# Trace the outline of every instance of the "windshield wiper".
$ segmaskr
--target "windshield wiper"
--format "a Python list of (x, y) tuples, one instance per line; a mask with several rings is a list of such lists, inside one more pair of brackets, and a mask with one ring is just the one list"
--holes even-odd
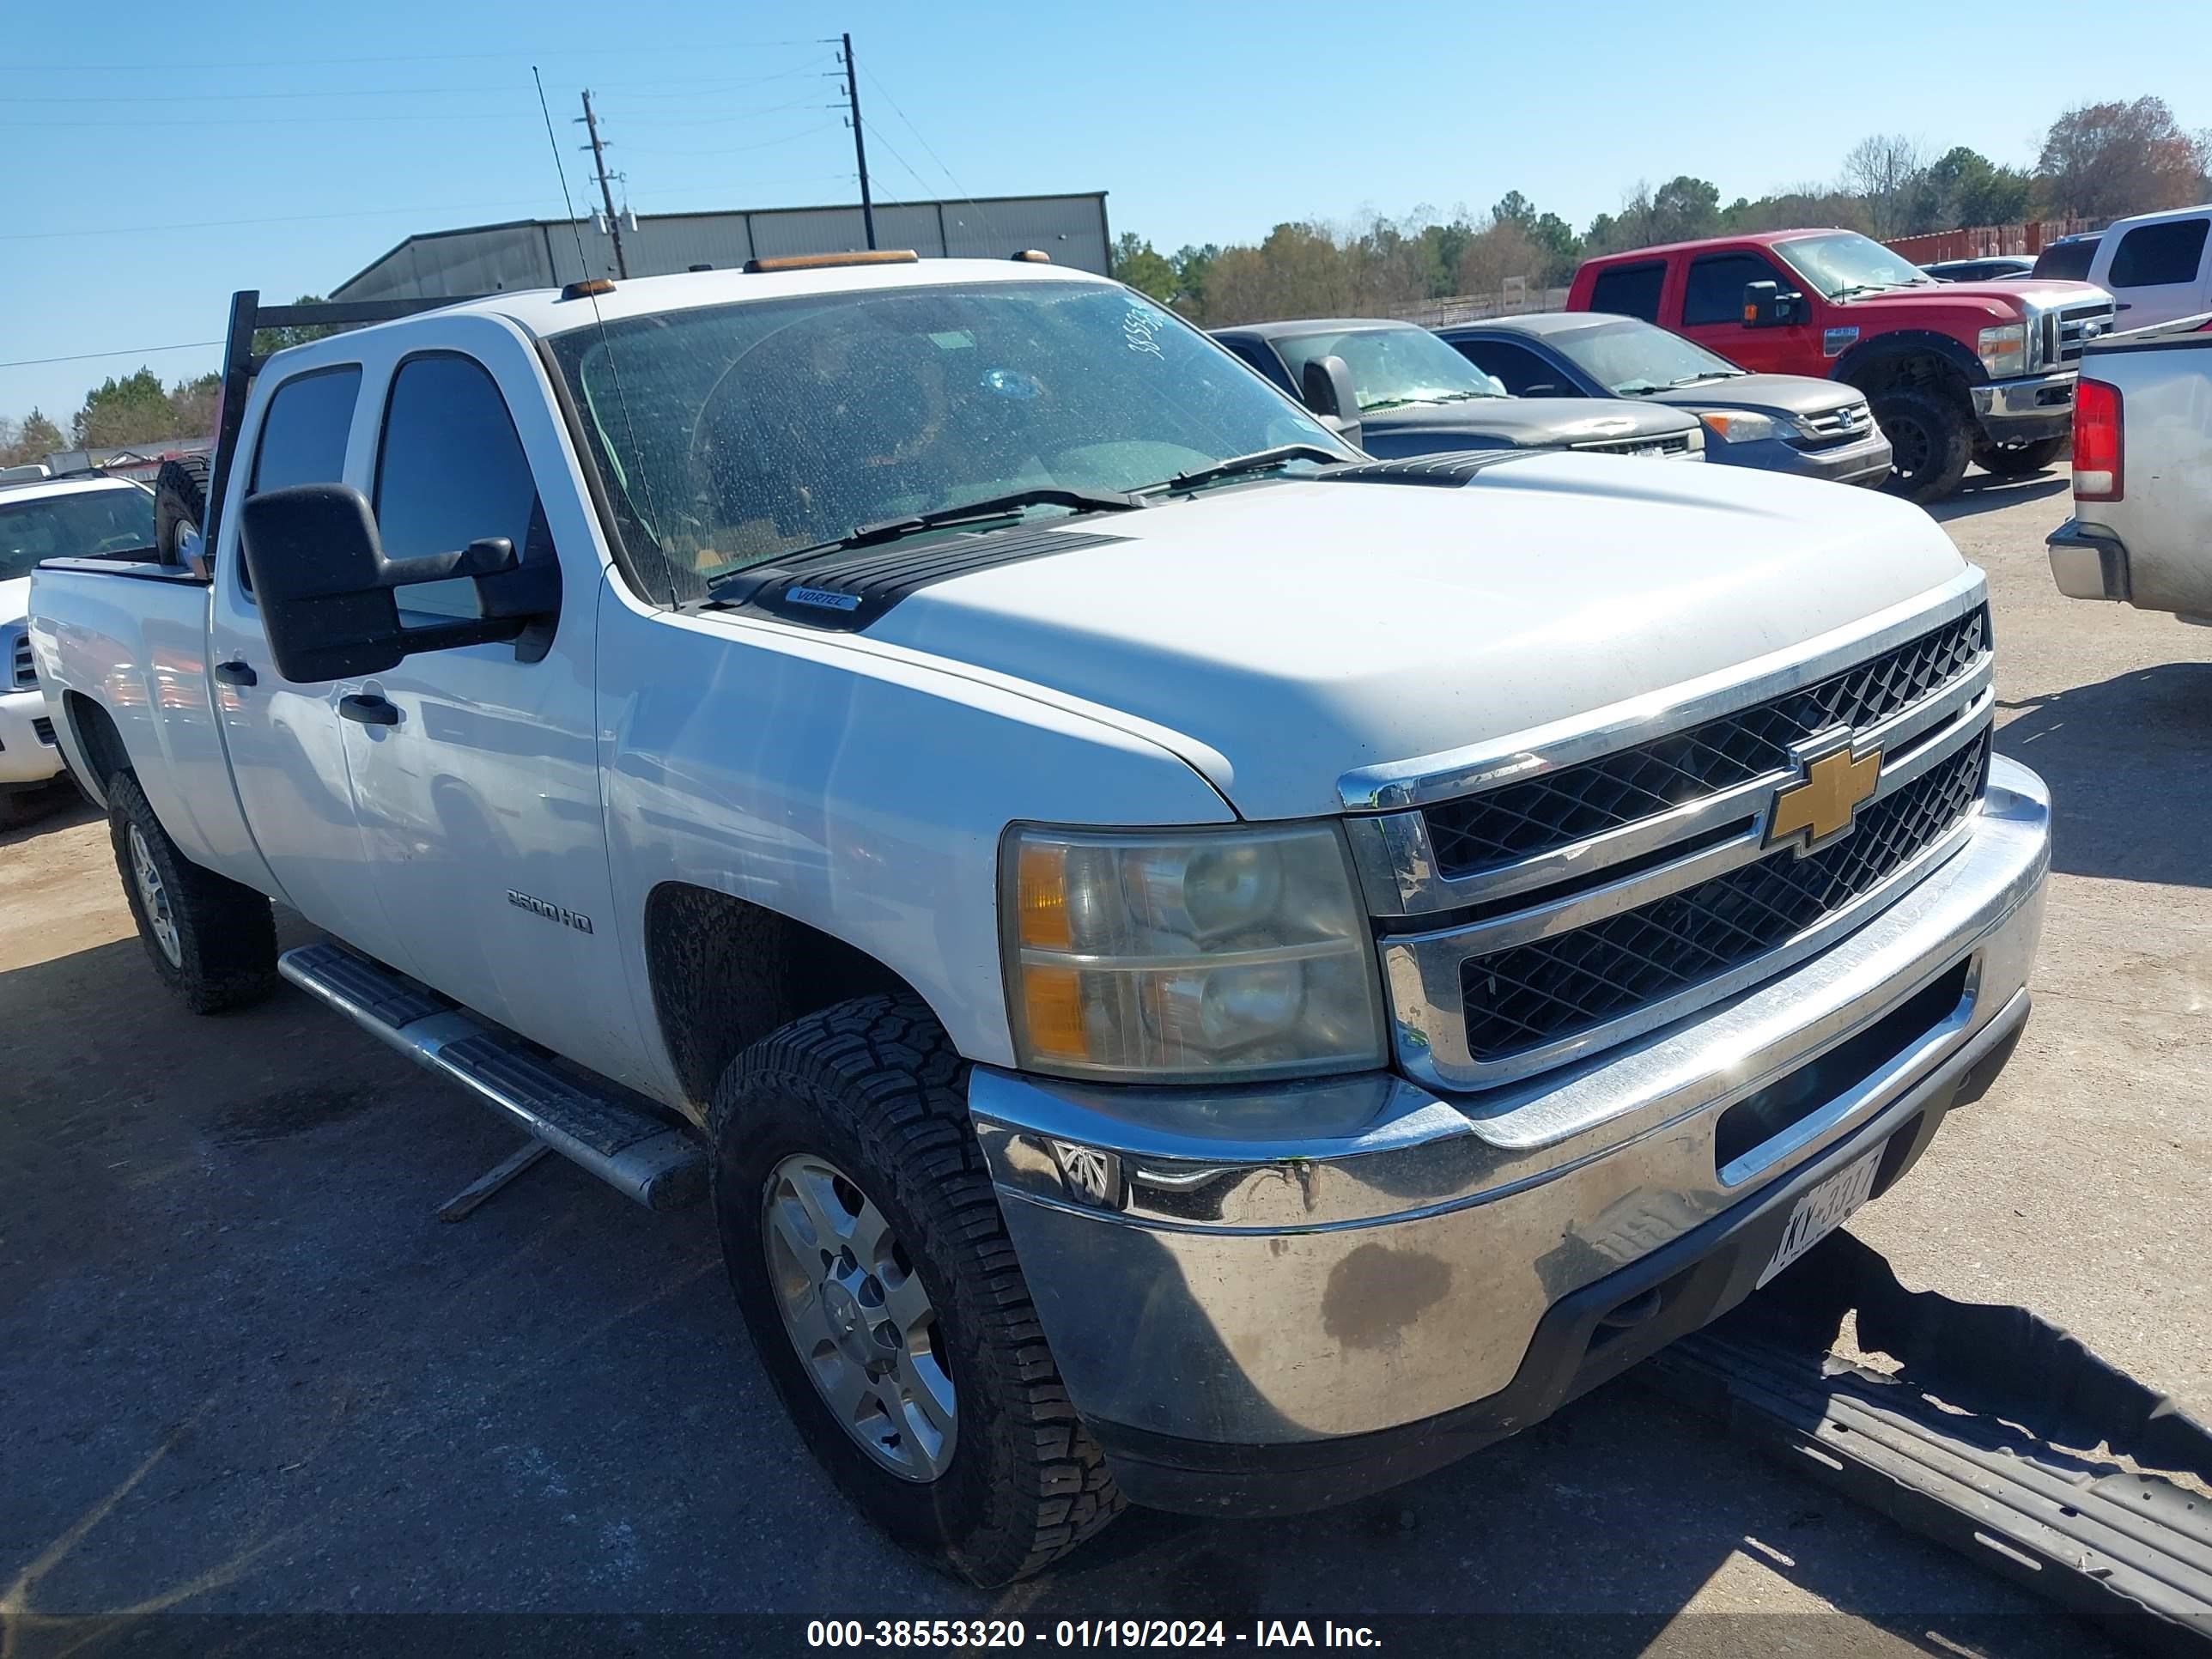
[(1887, 292), (1907, 284), (1885, 283), (1854, 283), (1845, 285), (1829, 294), (1827, 297), (1833, 301), (1845, 300), (1860, 294)]
[[(888, 544), (916, 533), (1012, 515), (1032, 506), (1060, 506), (1077, 512), (1132, 510), (1152, 505), (1139, 495), (1122, 491), (1057, 486), (1038, 486), (934, 509), (926, 513), (860, 526), (844, 536), (778, 554), (770, 562), (780, 565), (823, 554)], [(752, 568), (749, 566), (711, 578), (707, 586), (710, 594), (721, 582), (747, 575)]]
[(1303, 459), (1329, 465), (1345, 462), (1350, 458), (1316, 444), (1290, 443), (1228, 459), (1176, 475), (1162, 483), (1146, 487), (1148, 490), (1174, 491), (1186, 489), (1218, 479), (1265, 471)]
[(1680, 386), (1699, 383), (1709, 380), (1738, 377), (1744, 371), (1732, 370), (1703, 371), (1677, 378), (1670, 382), (1670, 386)]
[(1656, 382), (1645, 378), (1638, 378), (1617, 385), (1613, 388), (1616, 394), (1626, 396), (1640, 396), (1648, 395), (1662, 389)]

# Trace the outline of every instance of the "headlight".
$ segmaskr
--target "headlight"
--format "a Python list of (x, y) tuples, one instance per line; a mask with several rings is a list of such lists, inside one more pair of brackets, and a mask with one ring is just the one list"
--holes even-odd
[(1365, 917), (1341, 840), (1333, 826), (1159, 834), (1016, 830), (1003, 843), (1002, 925), (1009, 1005), (1018, 1063), (1037, 1072), (1155, 1082), (1317, 1074), (1380, 1066), (1385, 1043), (1377, 974)]
[(1980, 330), (1978, 341), (1978, 356), (1992, 380), (2015, 378), (2027, 374), (2027, 325), (2018, 322)]
[(1763, 414), (1734, 410), (1698, 411), (1698, 417), (1707, 429), (1725, 443), (1746, 443), (1802, 434), (1802, 430), (1796, 422)]

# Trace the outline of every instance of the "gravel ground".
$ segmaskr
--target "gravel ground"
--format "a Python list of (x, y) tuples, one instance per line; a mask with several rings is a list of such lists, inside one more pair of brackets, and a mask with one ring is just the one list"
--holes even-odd
[[(515, 1144), (491, 1116), (290, 991), (243, 1015), (195, 1021), (161, 994), (131, 933), (100, 822), (65, 804), (0, 847), (0, 1652), (31, 1654), (176, 1635), (161, 1613), (477, 1613), (1121, 1615), (1141, 1611), (1241, 1620), (1426, 1613), (1487, 1622), (1433, 1627), (1580, 1652), (2095, 1655), (2104, 1639), (1990, 1575), (1767, 1463), (1626, 1381), (1511, 1442), (1374, 1502), (1304, 1520), (1229, 1525), (1134, 1514), (1055, 1575), (991, 1597), (951, 1585), (888, 1547), (842, 1504), (787, 1428), (737, 1328), (705, 1211), (654, 1218), (551, 1159), (458, 1227), (431, 1212)], [(1989, 1100), (1949, 1123), (1912, 1179), (1852, 1224), (1914, 1286), (2035, 1308), (2196, 1413), (2212, 1413), (2212, 1279), (2203, 1272), (2204, 1199), (2212, 1169), (2212, 633), (2055, 594), (2040, 540), (2068, 506), (2057, 477), (1971, 490), (1938, 515), (1991, 579), (2000, 643), (2001, 748), (2045, 772), (2058, 800), (2057, 868), (2028, 1036)], [(1559, 1625), (1498, 1622), (1553, 1609), (1578, 1616)]]

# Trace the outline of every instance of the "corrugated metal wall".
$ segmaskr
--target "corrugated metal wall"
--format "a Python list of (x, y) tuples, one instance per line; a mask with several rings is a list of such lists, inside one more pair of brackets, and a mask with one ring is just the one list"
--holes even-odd
[[(461, 295), (562, 284), (582, 276), (615, 274), (611, 240), (586, 220), (577, 226), (558, 221), (483, 227), (413, 237), (330, 294), (335, 301)], [(878, 246), (911, 248), (924, 256), (1005, 258), (1020, 248), (1042, 248), (1056, 263), (1104, 275), (1108, 267), (1108, 235), (1103, 194), (879, 204), (875, 210)], [(862, 214), (855, 206), (644, 216), (623, 235), (627, 264), (633, 276), (678, 273), (698, 265), (735, 269), (751, 257), (836, 252), (866, 246)]]

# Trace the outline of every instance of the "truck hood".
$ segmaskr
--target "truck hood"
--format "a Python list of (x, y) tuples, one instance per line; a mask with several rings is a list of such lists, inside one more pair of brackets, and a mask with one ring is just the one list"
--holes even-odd
[(30, 578), (23, 577), (0, 582), (0, 627), (21, 622), (27, 614)]
[(1496, 739), (1660, 690), (1839, 629), (1944, 585), (1964, 568), (1943, 532), (1920, 508), (1877, 494), (1758, 472), (1604, 456), (1544, 455), (1500, 460), (1462, 488), (1291, 480), (1221, 489), (1142, 511), (1084, 519), (1080, 528), (1115, 540), (959, 575), (915, 591), (868, 629), (866, 637), (995, 672), (1148, 723), (1249, 819), (1334, 814), (1345, 772)]
[(2012, 319), (2019, 319), (2024, 301), (2045, 310), (2058, 310), (2079, 305), (2109, 302), (2112, 297), (2103, 289), (2087, 283), (2033, 278), (1967, 283), (1941, 283), (1929, 287), (1913, 287), (1857, 296), (1838, 307), (1844, 314), (1900, 310), (1925, 310), (1932, 307)]
[(1741, 409), (1795, 416), (1824, 413), (1849, 404), (1864, 402), (1866, 394), (1846, 384), (1805, 376), (1754, 374), (1665, 389), (1644, 395), (1638, 402), (1663, 404), (1684, 409)]
[(1674, 435), (1696, 425), (1693, 418), (1670, 409), (1644, 407), (1613, 398), (1484, 398), (1446, 404), (1420, 404), (1362, 413), (1361, 444), (1373, 454), (1393, 457), (1468, 447), (1558, 448), (1601, 441)]

